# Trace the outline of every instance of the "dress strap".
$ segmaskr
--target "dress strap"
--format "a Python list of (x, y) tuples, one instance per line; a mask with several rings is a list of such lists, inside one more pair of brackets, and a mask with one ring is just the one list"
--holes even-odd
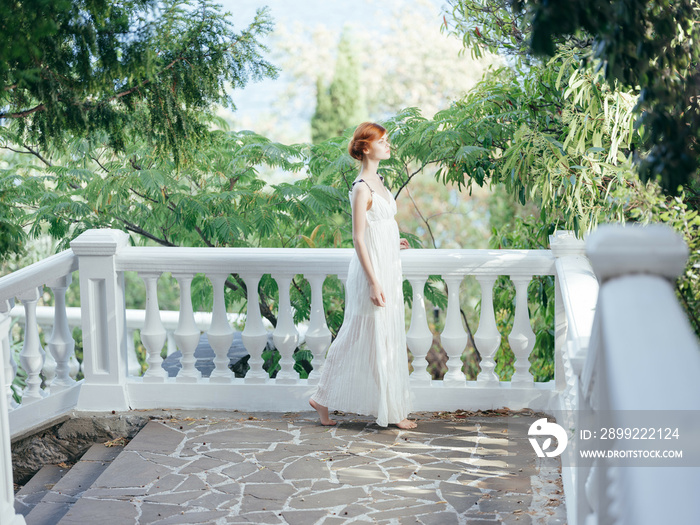
[(370, 190), (370, 191), (373, 195), (375, 193), (374, 191), (364, 179), (359, 179), (351, 184), (353, 186), (358, 183), (363, 182), (367, 185)]

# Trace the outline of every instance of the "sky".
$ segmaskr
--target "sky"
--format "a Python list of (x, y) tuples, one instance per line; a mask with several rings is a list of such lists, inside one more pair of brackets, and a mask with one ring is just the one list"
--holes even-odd
[[(324, 25), (339, 35), (344, 26), (363, 28), (368, 27), (378, 32), (389, 31), (390, 17), (397, 5), (402, 9), (410, 8), (417, 0), (241, 0), (219, 0), (224, 10), (230, 12), (237, 30), (243, 29), (253, 20), (256, 10), (267, 5), (276, 27), (290, 27), (300, 24), (311, 32), (317, 25)], [(236, 121), (249, 124), (266, 113), (274, 112), (273, 103), (285, 89), (285, 78), (283, 73), (276, 79), (268, 79), (258, 82), (251, 82), (243, 89), (234, 91), (232, 97), (237, 108), (234, 117)], [(423, 0), (435, 6), (436, 24), (439, 19), (440, 8), (445, 4), (445, 0)], [(269, 46), (274, 39), (270, 36), (265, 43)], [(278, 65), (272, 56), (268, 56), (271, 62)], [(328, 44), (334, 47), (338, 42), (333, 42)], [(298, 117), (292, 114), (291, 119)]]

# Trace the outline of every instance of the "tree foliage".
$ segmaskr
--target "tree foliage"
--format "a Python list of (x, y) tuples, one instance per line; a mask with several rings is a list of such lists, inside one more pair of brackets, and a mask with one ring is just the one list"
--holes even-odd
[(248, 79), (276, 75), (276, 69), (261, 56), (260, 37), (271, 30), (271, 22), (265, 10), (260, 10), (249, 27), (240, 32), (234, 30), (229, 18), (221, 14), (219, 6), (209, 0), (186, 2), (179, 0), (127, 0), (121, 3), (102, 0), (11, 0), (0, 7), (0, 31), (14, 38), (3, 38), (0, 47), (0, 118), (13, 122), (13, 141), (38, 154), (38, 149), (62, 150), (65, 136), (89, 137), (96, 133), (106, 134), (110, 148), (124, 152), (129, 142), (146, 141), (155, 147), (159, 154), (170, 154), (177, 165), (206, 134), (206, 122), (196, 116), (209, 112), (214, 104), (233, 105), (226, 88), (244, 86)]
[(513, 5), (515, 10), (526, 14), (532, 25), (530, 43), (533, 53), (552, 56), (556, 53), (556, 40), (565, 36), (590, 35), (593, 40), (587, 60), (597, 60), (605, 79), (612, 85), (617, 83), (640, 91), (637, 109), (640, 114), (638, 125), (643, 129), (647, 153), (641, 157), (640, 174), (644, 180), (659, 177), (662, 187), (675, 195), (679, 187), (693, 181), (700, 182), (700, 68), (700, 3), (696, 0), (565, 0), (554, 2), (543, 0), (514, 0)]
[(359, 77), (359, 65), (356, 58), (350, 32), (346, 29), (342, 34), (338, 46), (338, 50), (333, 78), (327, 89), (320, 76), (317, 81), (317, 101), (316, 110), (311, 120), (312, 142), (317, 143), (342, 134), (344, 130), (362, 121), (365, 115), (363, 91)]

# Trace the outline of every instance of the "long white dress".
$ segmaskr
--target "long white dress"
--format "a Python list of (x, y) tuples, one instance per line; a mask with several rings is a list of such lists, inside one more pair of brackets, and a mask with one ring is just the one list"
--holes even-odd
[(375, 416), (379, 426), (398, 423), (407, 417), (411, 410), (411, 397), (409, 387), (401, 263), (399, 255), (399, 230), (395, 220), (396, 204), (390, 191), (383, 191), (383, 196), (372, 191), (372, 204), (367, 213), (365, 241), (373, 269), (385, 293), (386, 305), (382, 308), (371, 303), (369, 282), (355, 252), (350, 263), (346, 287), (345, 311), (343, 324), (329, 350), (313, 400), (330, 409)]

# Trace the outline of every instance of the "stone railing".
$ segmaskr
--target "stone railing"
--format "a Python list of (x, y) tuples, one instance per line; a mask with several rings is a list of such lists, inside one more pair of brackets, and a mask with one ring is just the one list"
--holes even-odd
[[(573, 403), (562, 406), (561, 424), (570, 419), (570, 428), (579, 429), (595, 421), (595, 428), (619, 429), (617, 443), (620, 450), (645, 449), (675, 451), (680, 448), (684, 458), (673, 463), (669, 460), (661, 466), (654, 466), (654, 457), (646, 462), (629, 457), (624, 460), (599, 459), (584, 461), (577, 455), (582, 441), (574, 442), (563, 459), (563, 473), (569, 523), (648, 525), (663, 523), (697, 523), (697, 502), (687, 496), (688, 487), (700, 487), (700, 346), (678, 301), (672, 282), (684, 271), (688, 255), (687, 247), (679, 236), (668, 227), (655, 225), (646, 227), (600, 227), (587, 241), (587, 253), (600, 285), (596, 300), (595, 319), (586, 314), (579, 317), (586, 325), (574, 327), (569, 319), (571, 351), (563, 354), (571, 356)], [(666, 427), (669, 421), (678, 427), (669, 426), (664, 439), (633, 441), (625, 429)], [(680, 439), (672, 438), (673, 428), (678, 428)]]
[[(8, 474), (10, 434), (17, 436), (71, 410), (104, 411), (155, 408), (211, 408), (282, 411), (305, 410), (331, 339), (323, 307), (323, 282), (330, 274), (345, 278), (352, 250), (294, 249), (220, 249), (131, 247), (124, 232), (92, 229), (72, 242), (72, 249), (0, 279), (0, 331), (2, 354), (0, 417), (6, 418), (9, 407), (9, 427), (1, 420), (0, 461), (0, 516), (11, 496)], [(526, 408), (553, 413), (573, 414), (592, 399), (601, 382), (590, 382), (585, 373), (593, 351), (602, 355), (613, 347), (600, 344), (600, 333), (611, 328), (594, 317), (604, 299), (582, 243), (566, 232), (559, 232), (551, 238), (551, 250), (409, 250), (402, 252), (403, 271), (413, 290), (411, 318), (406, 340), (413, 356), (411, 382), (416, 411), (465, 409)], [(555, 275), (555, 378), (547, 383), (535, 382), (528, 370), (535, 337), (530, 324), (527, 302), (527, 284), (537, 275)], [(440, 275), (446, 284), (448, 303), (441, 343), (448, 356), (445, 380), (431, 380), (425, 358), (433, 341), (424, 305), (424, 286), (431, 275)], [(248, 290), (247, 312), (242, 336), (251, 367), (244, 378), (236, 378), (228, 367), (227, 353), (234, 335), (224, 305), (224, 283), (231, 272), (239, 275)], [(508, 340), (515, 357), (515, 372), (510, 382), (497, 380), (494, 357), (503, 336), (498, 332), (493, 307), (493, 286), (500, 275), (509, 276), (515, 287), (515, 320)], [(139, 336), (147, 351), (147, 370), (140, 376), (129, 363), (129, 326), (124, 304), (125, 271), (137, 272), (146, 285), (145, 314)], [(171, 272), (181, 289), (180, 308), (173, 338), (181, 354), (180, 369), (176, 377), (167, 377), (160, 356), (168, 335), (156, 294), (160, 274)], [(460, 316), (460, 287), (466, 276), (474, 276), (481, 288), (481, 314), (474, 340), (481, 359), (478, 379), (469, 382), (462, 371), (461, 357), (469, 341)], [(306, 380), (294, 371), (293, 354), (299, 343), (299, 333), (294, 324), (289, 292), (291, 280), (301, 274), (311, 287), (311, 314), (304, 342), (313, 355), (313, 371)], [(262, 352), (270, 336), (259, 310), (257, 286), (265, 273), (278, 282), (278, 322), (271, 336), (281, 355), (279, 374), (272, 380), (263, 368)], [(73, 345), (64, 298), (65, 290), (79, 266), (84, 379), (77, 383), (69, 374)], [(10, 310), (15, 297), (23, 304), (26, 329), (19, 360), (28, 377), (20, 406), (14, 404), (9, 386), (17, 372), (7, 338)], [(597, 512), (581, 487), (592, 477), (575, 465), (562, 470), (570, 523), (580, 523)], [(52, 332), (45, 345), (56, 362), (55, 377), (48, 383), (42, 375), (46, 355), (39, 341), (36, 305), (44, 285), (52, 291), (55, 305)], [(189, 291), (195, 274), (206, 274), (214, 289), (211, 323), (197, 325)], [(216, 355), (211, 376), (203, 378), (195, 366), (194, 351), (204, 330)], [(624, 330), (650, 329), (655, 323), (635, 321)], [(629, 377), (629, 396), (635, 397), (634, 377)]]

